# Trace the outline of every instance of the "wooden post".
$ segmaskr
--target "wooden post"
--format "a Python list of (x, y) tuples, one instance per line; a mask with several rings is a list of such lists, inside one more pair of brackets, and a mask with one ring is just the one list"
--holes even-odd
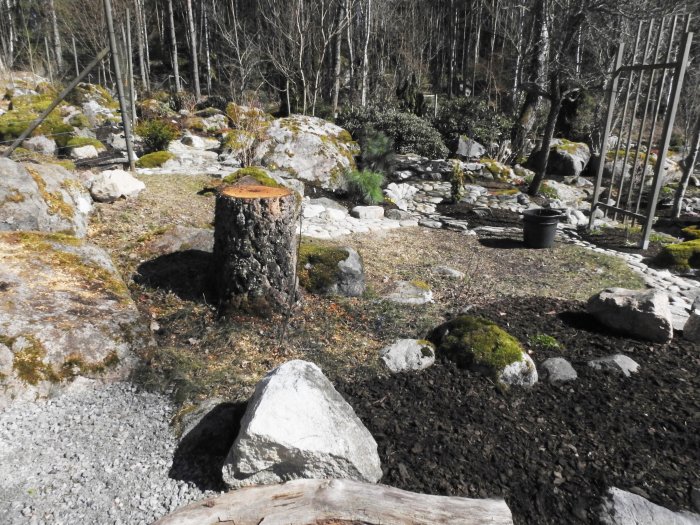
[(116, 79), (117, 89), (123, 126), (124, 128), (128, 159), (131, 172), (135, 172), (135, 165), (132, 140), (132, 136), (130, 120), (125, 100), (124, 91), (122, 81), (121, 70), (118, 58), (117, 48), (112, 15), (111, 0), (103, 0), (103, 2), (108, 29), (111, 53), (113, 58), (112, 62)]
[(267, 187), (256, 183), (221, 187), (217, 195), (215, 210), (215, 240), (213, 252), (213, 270), (219, 296), (220, 312), (240, 310), (259, 315), (266, 315), (273, 311), (283, 311), (289, 304), (295, 292), (294, 274), (296, 265), (296, 224), (300, 206), (297, 193), (283, 187)]

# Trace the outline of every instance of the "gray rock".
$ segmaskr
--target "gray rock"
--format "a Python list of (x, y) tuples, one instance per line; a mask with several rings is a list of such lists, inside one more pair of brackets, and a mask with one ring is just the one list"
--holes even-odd
[(69, 233), (81, 238), (86, 234), (88, 214), (92, 211), (92, 199), (76, 175), (60, 166), (52, 164), (29, 164), (25, 165), (0, 157), (0, 231), (36, 231)]
[(44, 155), (53, 156), (56, 152), (57, 146), (55, 141), (42, 135), (38, 136), (32, 137), (23, 142), (23, 146), (27, 149)]
[(132, 198), (137, 196), (146, 187), (144, 183), (134, 177), (129, 173), (119, 168), (114, 170), (107, 170), (100, 173), (93, 177), (90, 192), (95, 201), (112, 203), (120, 198)]
[(622, 374), (626, 377), (629, 377), (632, 373), (636, 373), (639, 368), (639, 364), (627, 356), (619, 354), (612, 355), (588, 361), (588, 366), (597, 370), (607, 370)]
[(361, 219), (380, 219), (384, 217), (384, 208), (380, 206), (355, 206), (351, 211), (351, 215), (356, 218)]
[(376, 442), (348, 404), (315, 364), (294, 359), (269, 372), (257, 385), (241, 423), (240, 431), (223, 465), (223, 480), (231, 488), (260, 484), (276, 483), (301, 478), (323, 479), (338, 478), (370, 482), (377, 482), (382, 475)]
[(419, 225), (425, 227), (433, 229), (442, 229), (443, 225), (443, 223), (437, 220), (427, 219), (423, 219), (419, 220)]
[(655, 504), (640, 496), (617, 488), (611, 487), (604, 499), (599, 512), (599, 518), (604, 525), (700, 525), (700, 515), (687, 512), (675, 512)]
[(340, 203), (326, 197), (322, 197), (320, 198), (315, 198), (309, 199), (309, 204), (314, 205), (318, 205), (322, 206), (327, 209), (335, 209), (343, 212), (347, 215), (348, 211), (346, 207)]
[(414, 214), (410, 213), (410, 212), (398, 209), (390, 209), (385, 211), (385, 216), (387, 219), (403, 221), (404, 220), (410, 220), (414, 218)]
[(319, 183), (326, 189), (335, 189), (344, 187), (343, 172), (355, 168), (354, 155), (359, 154), (359, 146), (350, 137), (348, 132), (336, 125), (319, 118), (299, 115), (293, 115), (287, 118), (274, 120), (267, 131), (268, 138), (257, 146), (254, 163), (285, 172), (292, 178)]
[(436, 266), (433, 270), (436, 274), (447, 277), (455, 279), (462, 279), (466, 276), (464, 273), (453, 268), (446, 266)]
[(685, 324), (683, 328), (683, 337), (687, 340), (697, 343), (700, 343), (700, 311), (693, 309)]
[(96, 147), (92, 145), (86, 145), (84, 146), (76, 147), (71, 150), (70, 154), (71, 158), (78, 160), (83, 160), (96, 158), (100, 155)]
[(554, 139), (551, 146), (549, 158), (547, 166), (547, 173), (568, 176), (579, 176), (586, 167), (591, 157), (590, 149), (587, 144), (583, 143), (565, 142), (559, 139)]
[(380, 357), (391, 372), (399, 372), (424, 369), (432, 365), (435, 360), (435, 353), (434, 346), (430, 342), (421, 340), (409, 339), (401, 339), (390, 345), (384, 348), (380, 352)]
[(566, 359), (559, 357), (546, 359), (540, 366), (543, 373), (541, 375), (551, 383), (566, 382), (576, 380), (578, 376), (577, 373), (570, 363)]
[(104, 376), (93, 369), (103, 368), (105, 377), (123, 377), (135, 363), (134, 350), (148, 342), (147, 331), (124, 283), (106, 253), (101, 249), (71, 237), (38, 233), (25, 233), (19, 238), (12, 233), (1, 233), (0, 238), (0, 253), (5, 254), (0, 270), (0, 282), (6, 283), (3, 292), (4, 308), (0, 309), (0, 331), (13, 354), (13, 365), (29, 361), (30, 367), (13, 366), (13, 373), (3, 380), (0, 405), (8, 403), (11, 398), (24, 399), (46, 394), (61, 387), (54, 377), (58, 372), (67, 370), (71, 375)]
[(536, 367), (534, 363), (528, 354), (523, 352), (521, 361), (516, 361), (503, 368), (498, 375), (498, 380), (502, 383), (512, 386), (531, 387), (538, 382), (538, 375)]
[(357, 251), (349, 247), (344, 247), (348, 254), (347, 259), (339, 262), (338, 265), (337, 283), (335, 285), (336, 291), (332, 292), (349, 297), (357, 297), (363, 294), (366, 286), (363, 262)]
[(385, 297), (386, 300), (397, 303), (402, 304), (421, 305), (433, 302), (433, 292), (422, 283), (403, 281), (397, 281), (395, 290)]
[(619, 288), (608, 288), (590, 298), (587, 305), (587, 310), (601, 323), (615, 330), (632, 336), (657, 342), (666, 342), (672, 339), (673, 333), (673, 321), (669, 305), (668, 294), (657, 290), (630, 290)]
[(149, 253), (156, 255), (163, 255), (179, 251), (190, 250), (198, 250), (208, 252), (212, 252), (214, 243), (214, 229), (196, 228), (177, 225), (168, 229), (147, 244), (146, 248)]
[(478, 142), (463, 135), (460, 135), (455, 154), (458, 156), (467, 159), (477, 159), (482, 157), (486, 152), (486, 148)]

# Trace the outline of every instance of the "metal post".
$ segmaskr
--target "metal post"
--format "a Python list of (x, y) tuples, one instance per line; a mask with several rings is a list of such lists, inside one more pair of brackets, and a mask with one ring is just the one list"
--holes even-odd
[(608, 142), (614, 114), (614, 103), (620, 77), (619, 70), (622, 65), (624, 50), (624, 44), (620, 43), (618, 49), (613, 72), (613, 76), (608, 94), (608, 110), (607, 112), (600, 155), (601, 155), (596, 177), (595, 188), (590, 213), (588, 230), (593, 229), (594, 219), (594, 213), (598, 203), (608, 145)]
[(123, 126), (124, 128), (125, 138), (130, 169), (132, 173), (135, 172), (135, 166), (132, 139), (130, 120), (125, 100), (120, 66), (118, 58), (118, 52), (114, 30), (111, 5), (111, 0), (103, 0), (104, 9), (108, 28), (110, 47), (113, 59), (112, 62), (116, 79), (117, 89)]
[(4, 157), (9, 157), (14, 150), (39, 126), (52, 110), (56, 108), (64, 99), (87, 75), (96, 65), (100, 63), (109, 52), (109, 48), (103, 48), (100, 52), (90, 64), (77, 76), (37, 118), (29, 126), (11, 145), (3, 154)]
[(679, 50), (683, 50), (678, 55), (676, 71), (671, 92), (671, 102), (670, 109), (666, 115), (663, 136), (654, 174), (652, 198), (649, 207), (649, 213), (643, 229), (643, 236), (640, 244), (642, 249), (647, 249), (648, 245), (654, 218), (654, 214), (660, 190), (661, 175), (663, 171), (671, 138), (673, 123), (674, 123), (689, 57), (693, 36), (692, 31), (684, 34)]

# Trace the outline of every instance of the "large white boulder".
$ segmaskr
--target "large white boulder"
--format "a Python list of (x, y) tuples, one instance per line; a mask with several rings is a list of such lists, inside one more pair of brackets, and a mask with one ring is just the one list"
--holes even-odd
[(666, 342), (672, 339), (673, 333), (673, 321), (667, 293), (656, 290), (631, 290), (620, 288), (607, 288), (589, 299), (587, 309), (599, 322), (614, 330), (631, 336), (656, 342)]
[(68, 233), (82, 238), (87, 232), (87, 218), (92, 209), (92, 200), (86, 189), (73, 173), (60, 166), (52, 164), (22, 164), (0, 157), (0, 231), (35, 231)]
[(563, 139), (554, 139), (552, 142), (547, 167), (547, 173), (551, 174), (569, 176), (579, 176), (589, 163), (591, 156), (590, 148), (587, 144), (568, 141)]
[(101, 202), (113, 202), (121, 198), (129, 198), (137, 196), (145, 187), (144, 183), (134, 177), (129, 173), (120, 169), (104, 171), (95, 176), (90, 187), (90, 192), (94, 200)]
[(97, 149), (94, 145), (87, 145), (73, 148), (70, 154), (71, 158), (78, 160), (83, 160), (96, 158), (100, 155)]
[(268, 138), (257, 146), (255, 156), (255, 164), (259, 164), (288, 178), (295, 178), (305, 181), (317, 182), (325, 188), (332, 189), (343, 187), (344, 183), (343, 173), (355, 168), (354, 155), (359, 154), (359, 148), (345, 129), (319, 118), (299, 115), (294, 115), (287, 118), (275, 119), (266, 131)]
[(382, 476), (376, 442), (349, 405), (340, 395), (316, 365), (302, 360), (292, 360), (281, 365), (266, 375), (257, 386), (242, 420), (240, 431), (223, 465), (223, 480), (229, 487), (236, 488), (250, 485), (275, 483), (300, 478), (322, 479), (341, 478), (370, 482), (377, 482)]
[(675, 512), (655, 504), (640, 496), (617, 488), (611, 487), (605, 497), (599, 513), (600, 522), (607, 525), (700, 525), (700, 515), (688, 512)]

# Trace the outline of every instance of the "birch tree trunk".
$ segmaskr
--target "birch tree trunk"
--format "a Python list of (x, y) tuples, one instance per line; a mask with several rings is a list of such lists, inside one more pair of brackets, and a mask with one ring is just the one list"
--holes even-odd
[(201, 94), (199, 78), (199, 68), (197, 48), (197, 41), (193, 10), (192, 5), (192, 0), (186, 0), (186, 7), (188, 26), (188, 30), (190, 38), (191, 64), (195, 96), (198, 101), (201, 97)]
[(365, 107), (367, 102), (368, 78), (369, 66), (368, 50), (369, 46), (371, 23), (371, 12), (372, 0), (367, 0), (367, 7), (365, 15), (365, 27), (362, 68), (361, 101), (362, 107)]
[(49, 6), (52, 24), (53, 42), (54, 51), (56, 63), (59, 73), (62, 69), (63, 65), (61, 42), (56, 12), (54, 4), (54, 0), (49, 0)]
[[(340, 85), (341, 65), (342, 55), (341, 57), (342, 45), (342, 33), (340, 30), (335, 37), (335, 43), (333, 60), (334, 62), (334, 71), (333, 69), (334, 82), (332, 104), (333, 117), (337, 119), (338, 113), (338, 109)], [(346, 7), (348, 0), (343, 0), (339, 6), (338, 21), (338, 27), (341, 27), (346, 16)]]
[(700, 148), (700, 116), (696, 121), (691, 144), (691, 149), (683, 164), (683, 174), (680, 182), (675, 192), (672, 212), (672, 216), (676, 218), (680, 216), (683, 199), (691, 176), (694, 170)]
[(168, 0), (168, 12), (170, 29), (171, 51), (173, 74), (175, 78), (176, 93), (182, 91), (179, 72), (177, 44), (176, 32), (175, 25), (173, 7), (173, 0)]

